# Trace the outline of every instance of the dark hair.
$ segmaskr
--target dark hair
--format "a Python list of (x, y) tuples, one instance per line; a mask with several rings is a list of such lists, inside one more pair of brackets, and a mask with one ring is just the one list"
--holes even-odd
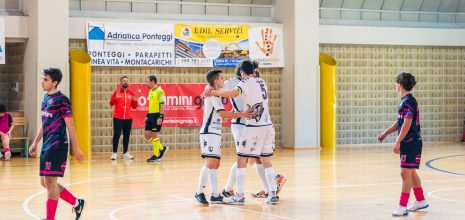
[(249, 60), (245, 60), (241, 63), (240, 70), (243, 72), (248, 75), (252, 75), (253, 74), (255, 69), (254, 70), (254, 66), (253, 63)]
[(0, 105), (0, 113), (5, 113), (7, 110), (5, 105), (1, 104)]
[(237, 77), (241, 77), (241, 74), (240, 67), (242, 63), (242, 61), (241, 61), (237, 63), (236, 66), (235, 70), (235, 74)]
[(156, 85), (157, 83), (157, 79), (155, 75), (151, 75), (146, 78), (150, 80), (148, 81), (153, 81)]
[(218, 79), (219, 78), (219, 74), (223, 72), (220, 70), (211, 70), (207, 72), (206, 77), (207, 80), (211, 87), (212, 86), (214, 85), (214, 81)]
[(258, 79), (260, 76), (259, 70), (255, 70), (255, 75)]
[(410, 73), (405, 72), (401, 72), (397, 77), (396, 79), (396, 83), (399, 83), (405, 90), (410, 91), (411, 91), (416, 84), (416, 81), (414, 76)]
[(259, 62), (255, 60), (253, 60), (252, 63), (254, 65), (254, 69), (258, 69), (259, 67)]
[(127, 76), (124, 76), (120, 78), (120, 82), (125, 78), (129, 79), (128, 78)]
[(61, 70), (57, 68), (47, 68), (49, 69), (44, 69), (44, 71), (43, 75), (46, 76), (48, 75), (51, 78), (52, 82), (58, 82), (57, 85), (61, 82), (63, 76)]

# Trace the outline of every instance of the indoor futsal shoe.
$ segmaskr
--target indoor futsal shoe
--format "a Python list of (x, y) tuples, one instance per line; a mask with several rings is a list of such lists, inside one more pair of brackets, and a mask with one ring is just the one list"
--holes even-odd
[(400, 206), (392, 212), (392, 216), (407, 216), (408, 214), (407, 208), (403, 206)]
[(76, 217), (75, 219), (78, 220), (80, 217), (82, 213), (84, 206), (84, 200), (82, 199), (77, 199), (77, 200), (76, 204), (77, 203), (73, 208), (73, 212), (75, 213)]
[(277, 196), (270, 196), (266, 198), (266, 203), (269, 204), (277, 204), (279, 200), (279, 197)]
[(163, 150), (160, 151), (159, 160), (157, 161), (161, 161), (161, 160), (166, 154), (166, 153), (169, 149), (169, 147), (165, 146), (163, 146)]
[(221, 193), (223, 197), (227, 197), (228, 198), (234, 195), (234, 190), (230, 189), (232, 190), (228, 191), (223, 190), (223, 192)]
[(230, 197), (231, 201), (232, 202), (228, 204), (239, 205), (244, 205), (245, 201), (245, 197), (240, 198), (236, 195), (234, 195)]
[(429, 204), (425, 201), (427, 200), (425, 200), (418, 202), (417, 200), (414, 205), (407, 209), (409, 210), (406, 211), (411, 212), (415, 212), (419, 210), (424, 209), (429, 207)]
[(212, 195), (210, 199), (210, 203), (215, 204), (226, 204), (231, 203), (234, 201), (230, 198), (221, 196), (221, 194), (217, 196), (216, 197)]
[(252, 193), (251, 195), (256, 198), (266, 198), (268, 195), (264, 192), (266, 191), (262, 190), (256, 193)]
[(159, 158), (154, 155), (152, 155), (152, 157), (148, 159), (147, 158), (147, 162), (158, 162), (159, 160)]
[(208, 201), (207, 201), (204, 193), (197, 194), (197, 192), (194, 197), (199, 204), (207, 206), (209, 205)]
[(277, 174), (276, 177), (277, 190), (276, 193), (279, 194), (279, 193), (283, 187), (285, 182), (286, 182), (287, 179), (283, 176), (279, 174)]

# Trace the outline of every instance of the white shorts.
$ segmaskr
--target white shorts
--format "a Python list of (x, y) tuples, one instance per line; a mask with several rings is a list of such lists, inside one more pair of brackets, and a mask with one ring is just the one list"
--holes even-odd
[(236, 152), (238, 152), (239, 148), (240, 139), (242, 135), (245, 125), (241, 124), (231, 124), (231, 129), (235, 144), (236, 148)]
[(200, 134), (201, 158), (214, 158), (221, 159), (221, 135), (211, 134)]
[(275, 146), (275, 132), (273, 124), (268, 126), (256, 127), (251, 127), (245, 126), (242, 134), (239, 148), (237, 154), (238, 156), (247, 157), (251, 157), (255, 158), (272, 156)]

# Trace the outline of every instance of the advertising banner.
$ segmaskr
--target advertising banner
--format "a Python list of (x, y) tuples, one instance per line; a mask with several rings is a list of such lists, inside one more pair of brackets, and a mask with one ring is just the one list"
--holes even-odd
[(175, 48), (176, 66), (183, 67), (235, 67), (237, 62), (243, 59), (249, 58), (249, 50), (248, 27), (247, 25), (201, 25), (175, 24)]
[(92, 66), (174, 66), (174, 49), (173, 24), (153, 23), (129, 23), (95, 22), (87, 22), (87, 49), (91, 59)]

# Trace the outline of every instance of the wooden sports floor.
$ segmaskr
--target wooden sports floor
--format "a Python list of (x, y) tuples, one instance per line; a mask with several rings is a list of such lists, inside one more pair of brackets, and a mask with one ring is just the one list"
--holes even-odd
[[(203, 161), (199, 156), (199, 151), (169, 151), (162, 163), (148, 164), (145, 160), (149, 157), (149, 153), (133, 153), (136, 157), (135, 161), (124, 161), (119, 158), (116, 162), (111, 162), (108, 154), (96, 155), (85, 163), (79, 164), (72, 160), (68, 166), (64, 178), (59, 181), (65, 185), (76, 195), (85, 199), (86, 205), (81, 219), (220, 219), (352, 219), (392, 219), (391, 213), (398, 203), (401, 182), (398, 156), (393, 154), (390, 146), (363, 147), (359, 146), (343, 147), (334, 154), (321, 153), (317, 150), (303, 150), (279, 149), (273, 158), (275, 170), (286, 177), (287, 181), (280, 195), (281, 199), (279, 205), (266, 205), (263, 200), (246, 195), (246, 204), (242, 206), (223, 205), (197, 206), (193, 198), (197, 184), (199, 171)], [(451, 144), (426, 143), (423, 149), (422, 165), (419, 172), (430, 208), (420, 212), (414, 213), (402, 219), (465, 219), (465, 146), (459, 143)], [(11, 161), (0, 160), (0, 219), (34, 219), (45, 215), (46, 192), (40, 187), (38, 175), (38, 159), (12, 157)], [(233, 150), (224, 150), (222, 162), (218, 176), (220, 186), (224, 186), (234, 157)], [(260, 182), (253, 168), (249, 168), (246, 180), (246, 191), (250, 193), (260, 189)], [(57, 219), (73, 219), (70, 205), (60, 200), (57, 213)], [(413, 192), (409, 204), (414, 203)]]

